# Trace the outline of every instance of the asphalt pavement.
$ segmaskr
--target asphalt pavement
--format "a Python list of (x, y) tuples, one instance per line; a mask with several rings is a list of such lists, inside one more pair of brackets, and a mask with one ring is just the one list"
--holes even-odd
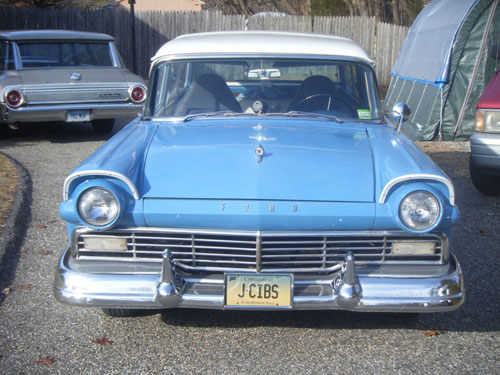
[(9, 278), (0, 303), (0, 373), (5, 374), (335, 374), (500, 374), (500, 272), (500, 197), (485, 197), (473, 188), (468, 173), (468, 143), (444, 143), (437, 145), (423, 145), (424, 150), (447, 172), (454, 182), (462, 218), (455, 230), (452, 248), (462, 265), (465, 276), (466, 302), (459, 310), (447, 313), (411, 315), (359, 313), (339, 311), (305, 312), (270, 312), (170, 310), (163, 314), (118, 319), (106, 316), (98, 309), (67, 306), (57, 302), (52, 295), (53, 274), (58, 260), (68, 241), (65, 226), (58, 213), (64, 178), (82, 161), (105, 141), (106, 137), (94, 135), (89, 125), (54, 124), (25, 130), (13, 137), (0, 141), (0, 150), (19, 162), (28, 172), (28, 205), (23, 208), (14, 228), (21, 234), (19, 244), (10, 249), (1, 266), (9, 270)]

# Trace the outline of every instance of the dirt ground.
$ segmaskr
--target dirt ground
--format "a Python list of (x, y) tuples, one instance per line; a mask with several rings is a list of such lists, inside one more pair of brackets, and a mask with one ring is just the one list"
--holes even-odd
[(0, 153), (0, 224), (0, 234), (5, 224), (5, 220), (11, 209), (15, 194), (18, 182), (17, 168), (11, 160), (7, 158), (4, 154)]

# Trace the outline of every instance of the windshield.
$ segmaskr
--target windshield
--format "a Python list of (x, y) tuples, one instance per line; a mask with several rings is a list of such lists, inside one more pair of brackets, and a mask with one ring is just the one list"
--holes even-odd
[(22, 66), (24, 68), (55, 67), (89, 66), (110, 67), (114, 66), (109, 44), (101, 42), (76, 42), (67, 41), (63, 42), (36, 42), (18, 43)]
[(325, 115), (344, 120), (372, 120), (381, 118), (375, 80), (371, 69), (362, 63), (342, 60), (282, 59), (261, 59), (191, 60), (159, 63), (152, 73), (149, 102), (145, 110), (145, 118), (180, 117), (225, 113), (255, 115), (270, 115), (295, 113), (306, 114)]

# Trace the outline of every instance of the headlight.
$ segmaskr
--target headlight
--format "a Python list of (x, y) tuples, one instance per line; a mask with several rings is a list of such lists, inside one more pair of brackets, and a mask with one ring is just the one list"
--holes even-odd
[(419, 231), (427, 229), (434, 225), (438, 219), (440, 214), (440, 207), (437, 198), (431, 193), (424, 191), (415, 191), (405, 196), (401, 202), (399, 208), (399, 215), (404, 225), (413, 230)]
[(91, 188), (87, 190), (79, 197), (78, 208), (80, 216), (89, 224), (93, 226), (106, 226), (114, 220), (118, 214), (119, 210), (119, 205), (115, 196), (109, 191), (103, 188)]
[(500, 132), (500, 111), (476, 111), (476, 131), (493, 132)]

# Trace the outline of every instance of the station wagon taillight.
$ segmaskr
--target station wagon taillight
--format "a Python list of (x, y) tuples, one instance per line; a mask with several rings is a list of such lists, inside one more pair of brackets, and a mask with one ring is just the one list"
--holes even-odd
[(9, 106), (14, 107), (18, 107), (23, 104), (24, 99), (23, 94), (16, 90), (9, 90), (5, 95), (5, 100)]
[(133, 86), (129, 92), (129, 95), (131, 100), (136, 103), (140, 103), (144, 101), (145, 99), (145, 95), (146, 93), (144, 88), (140, 86)]

